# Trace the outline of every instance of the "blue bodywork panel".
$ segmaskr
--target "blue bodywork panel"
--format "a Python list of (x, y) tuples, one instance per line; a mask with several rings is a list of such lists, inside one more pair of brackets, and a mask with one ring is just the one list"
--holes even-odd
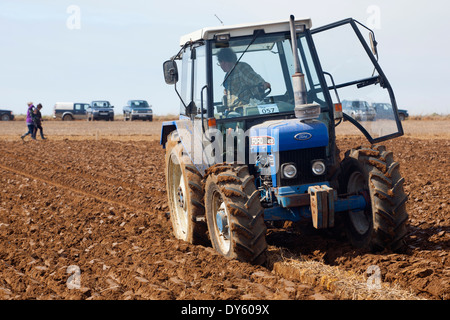
[[(279, 152), (294, 150), (308, 149), (328, 146), (329, 140), (328, 129), (326, 125), (322, 122), (314, 120), (309, 122), (302, 122), (297, 119), (289, 119), (285, 120), (277, 120), (267, 121), (261, 124), (252, 127), (249, 134), (250, 144), (250, 153), (254, 158), (256, 154), (261, 155), (275, 155)], [(273, 156), (270, 165), (270, 174), (272, 178), (272, 186), (277, 188), (277, 175), (280, 168), (281, 164), (277, 162), (277, 157)]]
[(250, 152), (255, 153), (270, 153), (282, 151), (294, 150), (328, 146), (328, 132), (327, 127), (323, 122), (315, 121), (306, 123), (301, 122), (297, 119), (290, 119), (288, 120), (281, 120), (267, 121), (259, 125), (253, 126), (250, 130)]
[[(295, 186), (279, 187), (275, 189), (275, 196), (276, 196), (279, 203), (282, 207), (287, 208), (292, 207), (291, 203), (293, 199), (295, 199), (296, 196), (309, 193), (308, 192), (308, 187), (318, 185), (318, 183), (313, 183), (315, 184), (308, 184), (297, 186)], [(329, 182), (324, 182), (319, 184), (329, 186)]]

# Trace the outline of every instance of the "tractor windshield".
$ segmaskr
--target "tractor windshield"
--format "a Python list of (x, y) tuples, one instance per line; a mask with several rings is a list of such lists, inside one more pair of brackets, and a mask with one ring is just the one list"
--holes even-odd
[(95, 107), (106, 108), (110, 108), (110, 106), (109, 102), (105, 101), (95, 101), (91, 104)]
[[(242, 37), (230, 39), (228, 47), (213, 46), (212, 52), (213, 57), (214, 114), (216, 119), (222, 119), (238, 117), (246, 117), (290, 113), (294, 112), (294, 97), (292, 87), (292, 76), (294, 72), (293, 54), (289, 35), (284, 33), (259, 36), (257, 32), (255, 36)], [(298, 34), (298, 46), (302, 71), (305, 75), (305, 79), (308, 95), (308, 103), (319, 103), (324, 111), (327, 106), (306, 38), (303, 34)]]

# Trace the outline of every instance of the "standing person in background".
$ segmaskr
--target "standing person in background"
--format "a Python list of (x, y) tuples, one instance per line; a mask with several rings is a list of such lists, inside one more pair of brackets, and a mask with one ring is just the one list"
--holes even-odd
[(34, 133), (34, 127), (33, 116), (34, 108), (35, 108), (32, 102), (28, 102), (28, 106), (26, 119), (26, 123), (28, 128), (28, 132), (21, 136), (22, 141), (28, 134), (31, 134), (31, 138), (34, 140), (36, 140)]
[(40, 130), (40, 134), (42, 139), (45, 140), (46, 138), (44, 137), (42, 125), (42, 115), (40, 111), (42, 109), (42, 105), (39, 103), (34, 111), (34, 137), (36, 138), (37, 133), (38, 129)]

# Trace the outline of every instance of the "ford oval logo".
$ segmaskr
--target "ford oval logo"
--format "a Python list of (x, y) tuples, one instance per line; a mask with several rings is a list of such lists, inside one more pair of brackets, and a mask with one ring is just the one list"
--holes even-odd
[(312, 136), (312, 134), (305, 132), (303, 133), (299, 133), (294, 136), (295, 139), (301, 141), (309, 140)]

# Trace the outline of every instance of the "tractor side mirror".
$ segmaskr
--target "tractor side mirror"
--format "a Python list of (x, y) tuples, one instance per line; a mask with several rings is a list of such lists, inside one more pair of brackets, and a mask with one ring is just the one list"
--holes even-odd
[(165, 82), (168, 84), (176, 84), (178, 81), (178, 72), (176, 62), (173, 60), (169, 60), (164, 62), (163, 66)]

